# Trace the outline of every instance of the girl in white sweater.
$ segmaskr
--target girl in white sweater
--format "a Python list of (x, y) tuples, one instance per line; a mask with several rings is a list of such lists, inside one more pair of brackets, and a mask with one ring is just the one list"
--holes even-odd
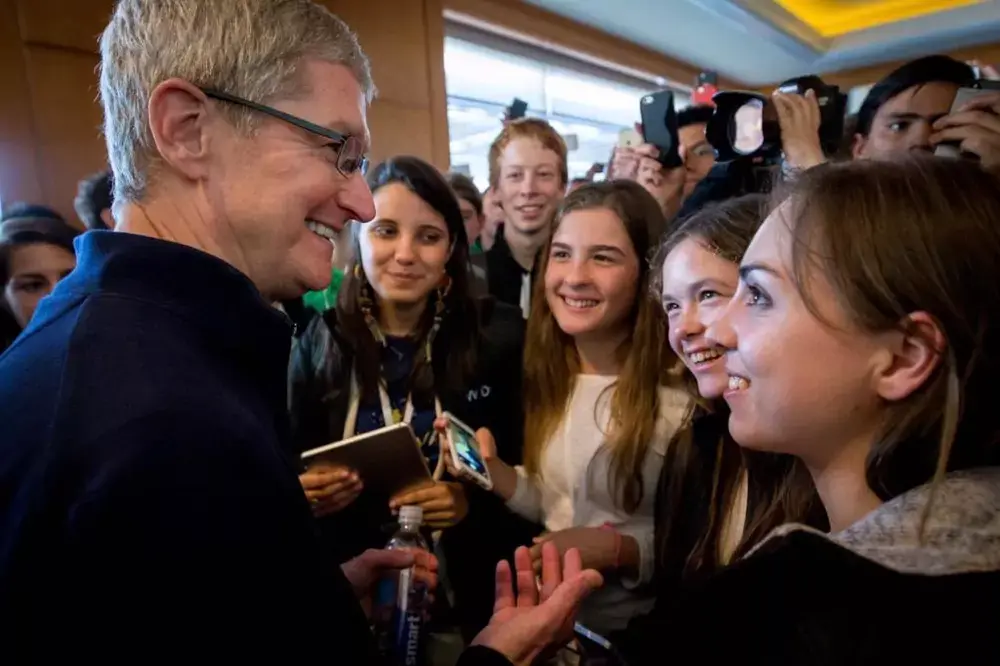
[(538, 567), (542, 541), (552, 541), (563, 551), (574, 546), (581, 551), (584, 566), (604, 572), (606, 586), (587, 600), (579, 620), (600, 633), (624, 627), (629, 618), (652, 607), (652, 596), (645, 584), (653, 578), (654, 491), (667, 444), (684, 419), (688, 401), (675, 372), (676, 360), (668, 344), (661, 308), (648, 297), (650, 274), (648, 256), (665, 228), (664, 216), (648, 193), (633, 182), (619, 181), (587, 185), (569, 195), (559, 211), (532, 303), (525, 354), (525, 465), (512, 468), (493, 455), (488, 441), (484, 448), (496, 492), (519, 514), (543, 524), (546, 531), (531, 551)]

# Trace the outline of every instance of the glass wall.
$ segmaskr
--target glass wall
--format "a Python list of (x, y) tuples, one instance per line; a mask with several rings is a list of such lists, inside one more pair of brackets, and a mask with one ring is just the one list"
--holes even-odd
[[(568, 162), (570, 178), (583, 176), (594, 163), (606, 163), (620, 131), (639, 121), (639, 99), (653, 89), (627, 85), (611, 79), (604, 79), (449, 36), (445, 41), (445, 68), (447, 83), (451, 162), (452, 168), (470, 175), (481, 190), (488, 186), (488, 149), (502, 127), (503, 112), (515, 97), (528, 102), (527, 116), (546, 118), (566, 139), (570, 149)], [(688, 96), (677, 94), (678, 108), (689, 105)]]

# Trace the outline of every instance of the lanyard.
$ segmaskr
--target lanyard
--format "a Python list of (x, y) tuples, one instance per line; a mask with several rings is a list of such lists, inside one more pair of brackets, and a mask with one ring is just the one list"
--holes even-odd
[[(388, 395), (381, 381), (378, 387), (384, 426), (388, 426), (400, 422), (409, 424), (412, 420), (414, 409), (412, 394), (408, 395), (406, 401), (401, 421), (396, 418)], [(352, 368), (349, 406), (344, 426), (343, 439), (347, 439), (355, 435), (361, 395), (356, 370)], [(444, 469), (444, 456), (441, 447), (441, 439), (438, 435), (438, 443), (441, 453), (438, 458), (438, 463), (433, 475), (435, 480), (439, 480)], [(435, 395), (434, 401), (436, 417), (440, 417), (443, 413), (439, 398)]]

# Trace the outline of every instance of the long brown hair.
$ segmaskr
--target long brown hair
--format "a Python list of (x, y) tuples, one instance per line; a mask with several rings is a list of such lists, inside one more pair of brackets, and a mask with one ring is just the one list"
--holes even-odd
[[(639, 268), (634, 306), (630, 315), (630, 334), (621, 348), (622, 370), (615, 384), (610, 403), (611, 418), (605, 444), (611, 456), (611, 490), (624, 511), (635, 512), (643, 498), (642, 472), (647, 452), (654, 438), (660, 407), (659, 388), (676, 380), (669, 371), (677, 360), (667, 342), (662, 310), (646, 298), (650, 274), (648, 258), (666, 224), (663, 214), (654, 199), (638, 184), (628, 181), (614, 181), (585, 185), (566, 197), (555, 217), (553, 233), (568, 213), (581, 210), (606, 209), (614, 213), (623, 223), (638, 259)], [(572, 338), (560, 329), (547, 303), (543, 279), (536, 282), (526, 339), (524, 388), (525, 420), (525, 466), (530, 473), (539, 474), (544, 448), (561, 423), (580, 368), (580, 361)], [(551, 248), (551, 239), (542, 254), (542, 275), (547, 270)]]
[[(475, 367), (480, 330), (477, 305), (470, 294), (469, 279), (470, 266), (468, 241), (458, 202), (446, 179), (431, 165), (415, 157), (402, 156), (389, 159), (376, 167), (368, 176), (369, 186), (373, 192), (393, 183), (403, 184), (443, 217), (453, 249), (444, 269), (451, 285), (443, 297), (444, 313), (441, 328), (434, 340), (432, 357), (428, 363), (423, 343), (421, 344), (411, 372), (410, 385), (415, 402), (427, 403), (444, 388), (459, 390)], [(352, 352), (362, 394), (366, 400), (376, 399), (381, 373), (381, 346), (369, 329), (361, 303), (367, 298), (373, 316), (377, 317), (379, 305), (360, 264), (359, 223), (355, 223), (352, 236), (353, 250), (338, 297), (336, 307), (325, 315), (332, 331), (336, 333), (333, 343)], [(418, 342), (426, 339), (432, 328), (438, 294), (432, 292), (414, 337)], [(351, 368), (341, 367), (341, 353), (328, 353), (325, 361), (327, 378), (333, 382), (345, 382)]]
[(1000, 429), (993, 389), (1000, 370), (1000, 269), (1000, 183), (974, 163), (924, 157), (892, 162), (858, 161), (819, 168), (805, 173), (787, 198), (788, 223), (793, 235), (791, 275), (810, 312), (823, 321), (811, 293), (809, 282), (820, 274), (832, 285), (841, 306), (858, 329), (871, 332), (901, 331), (915, 336), (908, 317), (915, 311), (931, 315), (946, 340), (937, 369), (921, 387), (904, 399), (886, 404), (885, 420), (869, 455), (866, 472), (868, 485), (883, 501), (938, 478), (948, 471), (1000, 464)]
[[(747, 515), (732, 557), (742, 557), (776, 527), (787, 522), (823, 523), (813, 483), (805, 467), (794, 456), (745, 450), (732, 439), (728, 429), (729, 410), (724, 400), (703, 400), (690, 372), (683, 372), (694, 403), (686, 427), (678, 431), (667, 450), (657, 490), (656, 559), (661, 580), (675, 581), (715, 571), (728, 563), (722, 549), (728, 520), (738, 501), (743, 474), (748, 475)], [(766, 214), (769, 199), (766, 195), (750, 194), (710, 205), (689, 217), (663, 241), (653, 261), (652, 298), (661, 301), (663, 265), (670, 253), (685, 240), (692, 239), (734, 265), (734, 271)]]

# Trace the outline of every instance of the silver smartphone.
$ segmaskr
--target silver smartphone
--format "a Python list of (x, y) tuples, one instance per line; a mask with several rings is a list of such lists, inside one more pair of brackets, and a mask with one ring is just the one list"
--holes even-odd
[[(987, 81), (977, 82), (974, 87), (965, 87), (959, 88), (954, 101), (951, 107), (949, 114), (957, 113), (959, 109), (972, 100), (984, 95), (1000, 91), (1000, 86), (997, 82)], [(946, 142), (938, 145), (935, 150), (935, 155), (939, 157), (956, 158), (961, 158), (960, 144), (953, 142)]]
[(446, 438), (452, 460), (462, 474), (474, 481), (486, 490), (492, 490), (493, 484), (489, 472), (475, 436), (475, 431), (451, 414), (447, 412), (443, 414), (448, 420), (448, 425)]

